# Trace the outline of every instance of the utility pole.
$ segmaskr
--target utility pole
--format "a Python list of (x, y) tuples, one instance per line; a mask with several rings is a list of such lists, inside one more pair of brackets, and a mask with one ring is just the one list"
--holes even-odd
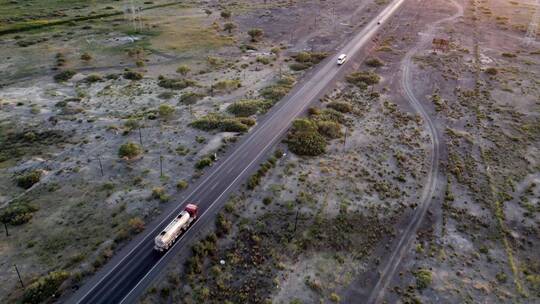
[(142, 140), (142, 136), (141, 127), (139, 126), (138, 130), (139, 128), (139, 135), (140, 145), (142, 146), (143, 145)]
[(104, 176), (104, 173), (102, 163), (100, 158), (98, 155), (97, 159), (98, 158), (99, 165), (100, 167), (101, 175)]
[(19, 279), (21, 285), (23, 289), (25, 288), (18, 269), (15, 263), (14, 266)]
[(160, 177), (163, 177), (163, 157), (164, 156), (160, 155)]
[(343, 146), (343, 150), (345, 153), (346, 142), (347, 138), (348, 126), (345, 126), (344, 141)]
[(6, 237), (9, 237), (9, 233), (7, 224), (8, 223), (4, 222), (5, 230), (6, 233)]

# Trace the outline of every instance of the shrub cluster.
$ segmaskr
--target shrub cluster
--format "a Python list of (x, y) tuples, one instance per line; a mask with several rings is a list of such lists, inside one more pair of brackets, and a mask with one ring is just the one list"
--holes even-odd
[(40, 303), (44, 302), (49, 298), (57, 293), (58, 289), (61, 285), (70, 275), (67, 271), (56, 271), (52, 272), (45, 276), (40, 278), (36, 281), (26, 288), (22, 298), (22, 303)]
[(121, 158), (125, 157), (129, 159), (136, 157), (142, 153), (142, 150), (141, 146), (135, 143), (132, 142), (128, 142), (120, 146), (118, 154)]
[(169, 89), (176, 90), (181, 90), (186, 88), (189, 87), (197, 85), (195, 81), (187, 79), (170, 79), (160, 76), (158, 83), (158, 86)]
[(200, 160), (195, 163), (195, 168), (201, 170), (208, 166), (212, 165), (213, 161), (215, 161), (211, 158), (213, 157), (207, 156), (200, 159)]
[(301, 118), (294, 121), (286, 141), (291, 151), (295, 154), (309, 156), (317, 156), (326, 152), (327, 139), (335, 139), (343, 136), (341, 123), (345, 123), (345, 118), (342, 113), (332, 109), (324, 109), (312, 108), (309, 110), (310, 118)]
[(38, 170), (33, 170), (33, 171), (23, 174), (17, 177), (16, 180), (17, 186), (22, 187), (20, 188), (28, 189), (38, 182), (39, 182), (42, 176), (42, 171)]
[(187, 105), (191, 105), (196, 103), (198, 101), (205, 97), (206, 95), (202, 93), (190, 92), (185, 92), (187, 93), (183, 93), (180, 97), (179, 102)]
[(124, 78), (130, 80), (140, 80), (143, 78), (143, 74), (142, 73), (129, 70), (126, 70), (123, 75)]
[(59, 73), (54, 76), (54, 80), (57, 82), (63, 82), (68, 80), (72, 78), (76, 73), (75, 71), (71, 70), (66, 70)]
[(295, 58), (296, 62), (291, 64), (290, 66), (289, 66), (291, 70), (298, 71), (306, 69), (318, 63), (328, 56), (328, 53), (322, 52), (301, 52), (294, 56), (293, 57)]
[(282, 157), (282, 153), (275, 153), (273, 157), (272, 155), (267, 161), (262, 164), (261, 165), (257, 172), (251, 176), (248, 180), (247, 184), (247, 188), (251, 190), (258, 186), (259, 185), (261, 180), (271, 168), (275, 167), (277, 160)]
[(335, 110), (342, 113), (348, 113), (352, 111), (352, 107), (350, 103), (341, 101), (331, 101), (327, 106), (327, 107)]
[(230, 79), (228, 80), (223, 80), (219, 81), (212, 85), (212, 90), (219, 91), (231, 91), (241, 87), (242, 85), (241, 81), (236, 79)]
[(193, 127), (202, 130), (208, 131), (217, 129), (223, 132), (247, 132), (250, 126), (254, 125), (255, 121), (249, 118), (230, 118), (222, 116), (218, 114), (210, 114), (208, 115), (196, 120), (189, 125)]
[(167, 202), (170, 198), (167, 194), (165, 188), (163, 187), (154, 187), (152, 190), (152, 197), (153, 199), (157, 199), (161, 202)]
[(247, 99), (245, 100), (240, 100), (232, 104), (227, 107), (227, 111), (232, 114), (238, 117), (246, 117), (254, 115), (258, 113), (266, 111), (271, 105), (271, 104), (262, 100)]
[(160, 116), (160, 117), (167, 118), (173, 115), (175, 111), (175, 108), (170, 105), (166, 104), (161, 104), (158, 108), (158, 112)]
[(346, 79), (349, 83), (353, 84), (361, 88), (365, 88), (370, 85), (378, 84), (380, 80), (380, 76), (372, 72), (366, 71), (362, 71), (360, 72), (354, 72), (347, 76)]
[(430, 270), (426, 269), (419, 269), (419, 270), (414, 273), (414, 274), (416, 278), (416, 285), (418, 289), (424, 289), (430, 286), (432, 282), (432, 274)]
[(21, 225), (30, 221), (33, 215), (38, 209), (37, 207), (29, 204), (29, 203), (21, 201), (15, 201), (8, 205), (7, 207), (0, 209), (0, 222), (16, 226), (17, 225)]
[(384, 65), (384, 64), (380, 59), (376, 58), (370, 58), (365, 61), (365, 64), (370, 67), (380, 67)]
[(292, 88), (296, 80), (293, 76), (284, 76), (274, 85), (268, 86), (260, 91), (260, 95), (264, 98), (272, 102), (276, 102), (283, 98), (283, 97), (287, 95)]

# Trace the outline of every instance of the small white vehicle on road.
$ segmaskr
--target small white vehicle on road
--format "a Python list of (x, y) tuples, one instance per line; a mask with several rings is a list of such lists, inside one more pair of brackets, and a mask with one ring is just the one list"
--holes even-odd
[(342, 65), (346, 62), (347, 58), (347, 55), (345, 54), (341, 54), (338, 58), (337, 63), (338, 65)]

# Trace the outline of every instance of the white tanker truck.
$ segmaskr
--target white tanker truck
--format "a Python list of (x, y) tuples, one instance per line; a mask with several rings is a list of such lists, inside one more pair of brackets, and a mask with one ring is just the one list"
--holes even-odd
[(189, 228), (196, 218), (198, 209), (197, 205), (189, 203), (186, 207), (172, 222), (168, 224), (166, 228), (155, 238), (155, 244), (154, 249), (162, 252), (168, 250), (179, 236), (185, 231)]

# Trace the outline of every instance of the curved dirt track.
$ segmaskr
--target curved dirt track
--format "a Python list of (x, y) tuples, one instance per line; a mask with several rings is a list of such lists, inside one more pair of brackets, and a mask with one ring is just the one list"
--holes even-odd
[(413, 64), (412, 57), (421, 50), (425, 48), (427, 44), (432, 39), (436, 29), (440, 24), (451, 21), (462, 16), (463, 16), (463, 8), (460, 3), (454, 0), (449, 0), (458, 10), (454, 15), (440, 20), (430, 25), (428, 30), (416, 46), (407, 53), (402, 62), (402, 70), (401, 85), (405, 92), (406, 97), (410, 104), (425, 122), (425, 127), (431, 139), (430, 148), (432, 152), (429, 162), (429, 170), (426, 179), (426, 184), (422, 192), (421, 198), (419, 202), (419, 207), (413, 215), (409, 223), (406, 227), (394, 250), (383, 269), (378, 280), (369, 297), (366, 303), (379, 303), (383, 298), (386, 290), (402, 260), (407, 255), (419, 228), (431, 203), (433, 195), (438, 184), (438, 177), (440, 152), (439, 135), (434, 123), (430, 117), (422, 104), (414, 94), (413, 87), (411, 81), (412, 76), (410, 69)]

